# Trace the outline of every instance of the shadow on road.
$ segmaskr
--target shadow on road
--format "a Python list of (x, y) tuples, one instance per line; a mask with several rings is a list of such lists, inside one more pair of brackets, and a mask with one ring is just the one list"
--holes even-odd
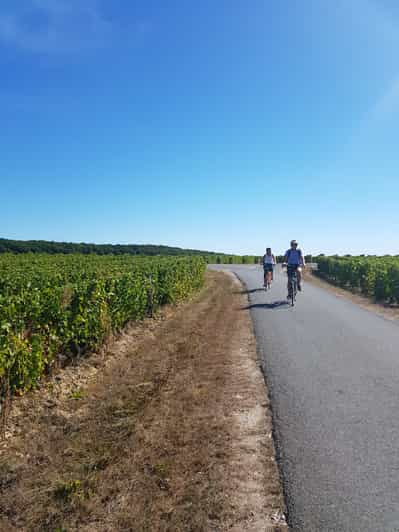
[(250, 294), (258, 292), (263, 292), (264, 290), (264, 288), (256, 288), (254, 289), (248, 290), (244, 290), (237, 292), (234, 293), (236, 294)]
[(248, 310), (256, 308), (261, 308), (271, 310), (269, 309), (274, 309), (288, 305), (288, 302), (285, 300), (279, 300), (281, 301), (277, 301), (270, 303), (261, 303), (251, 304), (247, 306), (242, 308), (242, 310)]

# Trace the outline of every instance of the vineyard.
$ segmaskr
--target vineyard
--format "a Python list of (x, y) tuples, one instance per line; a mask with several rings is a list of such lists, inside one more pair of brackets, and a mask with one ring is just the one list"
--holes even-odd
[(117, 256), (78, 255), (1, 254), (0, 261), (0, 396), (9, 391), (25, 390), (35, 386), (42, 374), (50, 369), (59, 353), (71, 357), (85, 351), (97, 349), (111, 333), (120, 331), (128, 321), (141, 319), (152, 314), (163, 304), (176, 302), (189, 296), (201, 287), (204, 279), (205, 261), (200, 257), (170, 257), (136, 258), (127, 255)]
[(246, 255), (243, 256), (239, 255), (204, 255), (205, 261), (209, 264), (258, 264), (260, 260), (260, 256)]
[(314, 259), (318, 264), (318, 275), (332, 283), (344, 288), (348, 288), (380, 302), (385, 302), (391, 304), (399, 304), (399, 257), (385, 256), (387, 257), (377, 257), (373, 256), (365, 257), (327, 257), (321, 256)]

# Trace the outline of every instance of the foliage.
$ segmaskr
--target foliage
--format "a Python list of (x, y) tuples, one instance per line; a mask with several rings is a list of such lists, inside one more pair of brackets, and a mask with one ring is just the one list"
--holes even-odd
[(160, 305), (177, 302), (202, 287), (206, 263), (201, 257), (157, 257), (151, 258), (123, 256), (47, 255), (29, 254), (4, 254), (0, 256), (0, 389), (15, 391), (27, 389), (36, 385), (41, 375), (51, 366), (57, 354), (71, 356), (99, 348), (109, 333), (120, 331), (129, 320), (139, 320), (153, 313)]
[(71, 242), (60, 242), (36, 240), (28, 241), (13, 240), (0, 238), (0, 253), (25, 253), (74, 254), (78, 253), (85, 254), (110, 255), (123, 255), (127, 254), (134, 255), (153, 256), (162, 255), (185, 256), (203, 255), (206, 254), (211, 255), (214, 253), (196, 250), (184, 249), (175, 247), (156, 245), (145, 245), (129, 244), (125, 245), (117, 244), (69, 243)]
[(12, 253), (19, 254), (30, 253), (49, 254), (53, 255), (58, 254), (111, 255), (157, 256), (202, 256), (207, 263), (238, 264), (247, 264), (259, 262), (259, 257), (253, 256), (227, 255), (229, 254), (187, 249), (175, 247), (156, 245), (145, 245), (129, 244), (125, 245), (113, 244), (73, 243), (36, 240), (28, 241), (23, 241), (0, 238), (0, 254), (5, 253)]
[(204, 255), (204, 258), (208, 264), (258, 264), (261, 258), (259, 256), (247, 255), (242, 256), (240, 255), (215, 254), (214, 254), (209, 255)]
[(351, 289), (379, 301), (395, 304), (399, 303), (399, 257), (385, 256), (381, 257), (375, 256), (346, 256), (342, 257), (336, 256), (332, 257), (318, 256), (313, 259), (318, 265), (318, 275), (333, 283), (342, 287)]

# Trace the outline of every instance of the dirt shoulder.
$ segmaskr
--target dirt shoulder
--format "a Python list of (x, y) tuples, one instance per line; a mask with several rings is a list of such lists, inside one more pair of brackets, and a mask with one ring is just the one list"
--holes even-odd
[(371, 311), (389, 320), (399, 320), (399, 308), (386, 305), (374, 302), (364, 296), (334, 285), (326, 281), (309, 271), (306, 271), (305, 280), (330, 292), (339, 297), (347, 299), (353, 302), (367, 310)]
[(255, 342), (249, 312), (241, 310), (247, 303), (233, 278), (223, 273), (209, 272), (205, 288), (196, 299), (177, 308), (164, 310), (159, 318), (132, 327), (107, 350), (65, 370), (35, 392), (15, 401), (0, 455), (0, 530), (83, 531), (287, 531), (283, 516), (284, 506), (273, 444), (271, 415), (265, 385), (257, 362)]

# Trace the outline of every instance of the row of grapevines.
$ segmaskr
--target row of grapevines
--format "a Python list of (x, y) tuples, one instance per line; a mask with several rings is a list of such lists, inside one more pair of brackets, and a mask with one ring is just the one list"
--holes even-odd
[(236, 255), (204, 255), (205, 260), (209, 264), (258, 264), (260, 257), (246, 255), (242, 256)]
[[(206, 262), (210, 264), (260, 264), (262, 260), (262, 256), (248, 255), (242, 255), (244, 256), (236, 255), (217, 255), (204, 255)], [(277, 262), (283, 262), (284, 255), (275, 255)], [(312, 255), (306, 255), (305, 260), (307, 263), (312, 261)]]
[(318, 274), (329, 281), (342, 287), (351, 289), (359, 292), (378, 301), (382, 301), (394, 304), (399, 304), (399, 258), (390, 256), (382, 257), (328, 257), (320, 256), (315, 259), (318, 264)]
[(0, 389), (25, 390), (35, 385), (42, 374), (53, 363), (56, 354), (63, 353), (71, 356), (82, 351), (97, 349), (111, 332), (117, 332), (130, 320), (138, 320), (153, 313), (162, 304), (176, 302), (190, 295), (203, 285), (205, 262), (202, 258), (176, 257), (131, 258), (133, 256), (58, 255), (54, 256), (33, 254), (18, 255), (4, 254), (0, 256)]

